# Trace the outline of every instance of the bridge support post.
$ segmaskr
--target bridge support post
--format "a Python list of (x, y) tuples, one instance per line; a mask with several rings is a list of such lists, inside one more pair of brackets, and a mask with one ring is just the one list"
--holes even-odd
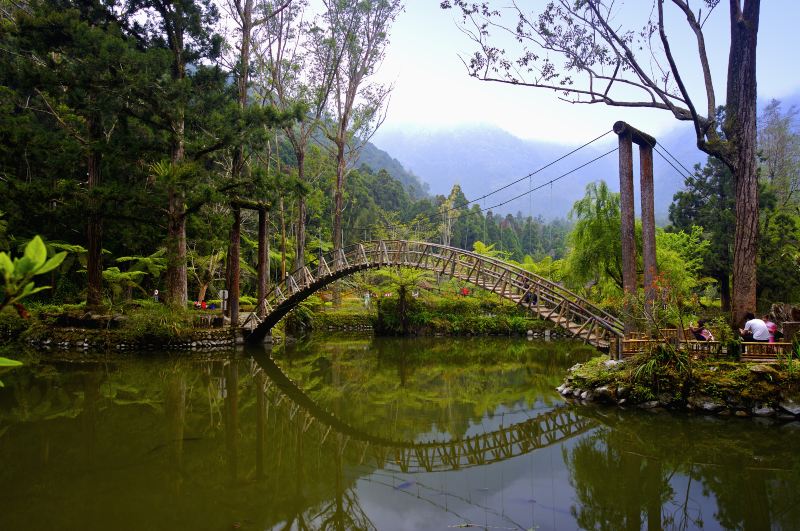
[(655, 231), (654, 208), (653, 159), (653, 146), (648, 144), (640, 144), (640, 181), (643, 251), (644, 287), (646, 300), (651, 303), (655, 298), (655, 289), (654, 282), (657, 275)]
[[(656, 143), (654, 138), (622, 121), (617, 121), (612, 128), (619, 138), (619, 163), (623, 289), (625, 295), (635, 295), (637, 289), (634, 199), (633, 176), (632, 144), (636, 143), (640, 149), (640, 176), (643, 240), (644, 286), (647, 300), (652, 301), (654, 297), (654, 282), (657, 272), (655, 252), (654, 189), (653, 178), (653, 161), (652, 150)], [(630, 332), (635, 327), (629, 316), (625, 318), (625, 333)]]
[[(625, 296), (635, 296), (637, 283), (636, 266), (635, 222), (633, 176), (632, 145), (632, 139), (629, 131), (623, 131), (619, 133), (619, 168), (620, 190), (621, 238), (623, 291)], [(629, 315), (625, 315), (624, 326), (626, 333), (633, 331), (634, 327)]]

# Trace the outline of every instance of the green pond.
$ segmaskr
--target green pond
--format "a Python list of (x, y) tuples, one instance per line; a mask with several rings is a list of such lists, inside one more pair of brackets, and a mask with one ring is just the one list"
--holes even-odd
[(82, 355), (15, 352), (26, 360), (25, 367), (4, 374), (0, 397), (0, 530), (136, 530), (323, 529), (444, 530), (456, 528), (501, 529), (800, 529), (800, 425), (745, 419), (677, 415), (565, 403), (555, 390), (568, 367), (597, 353), (579, 344), (531, 342), (524, 339), (381, 339), (333, 336), (269, 349), (208, 355), (146, 354), (139, 356), (86, 358)]

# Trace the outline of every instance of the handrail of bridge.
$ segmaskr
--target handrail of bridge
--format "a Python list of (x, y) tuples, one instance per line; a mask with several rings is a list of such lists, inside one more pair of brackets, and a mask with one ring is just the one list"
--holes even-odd
[[(519, 273), (534, 278), (538, 284), (549, 286), (547, 287), (555, 293), (561, 293), (561, 297), (565, 299), (572, 298), (571, 302), (579, 301), (584, 305), (583, 308), (590, 309), (596, 312), (595, 317), (600, 314), (607, 318), (604, 320), (608, 325), (618, 326), (621, 332), (623, 327), (619, 320), (598, 306), (585, 299), (567, 288), (549, 279), (548, 279), (517, 265), (489, 256), (480, 254), (473, 251), (468, 251), (458, 248), (435, 243), (421, 242), (417, 242), (409, 240), (382, 240), (385, 242), (393, 241), (394, 242), (421, 243), (478, 257), (483, 261), (487, 261), (508, 269), (515, 270)], [(569, 297), (564, 296), (565, 293)]]
[[(595, 319), (605, 329), (620, 339), (624, 336), (624, 327), (620, 321), (606, 311), (559, 284), (521, 267), (493, 257), (462, 249), (437, 243), (397, 239), (390, 240), (371, 240), (346, 246), (338, 250), (329, 251), (318, 258), (313, 259), (305, 266), (294, 270), (268, 292), (266, 299), (273, 297), (277, 288), (281, 286), (292, 292), (292, 282), (296, 286), (305, 284), (306, 270), (316, 267), (319, 271), (322, 263), (337, 263), (337, 252), (347, 258), (358, 257), (359, 252), (380, 255), (383, 246), (387, 254), (399, 255), (404, 244), (407, 252), (423, 255), (428, 249), (437, 249), (467, 256), (531, 279), (549, 295), (570, 302), (570, 309), (586, 319)], [(379, 259), (377, 263), (389, 266), (401, 266), (416, 267), (412, 264), (394, 263), (390, 259), (385, 262)], [(361, 268), (364, 264), (356, 264), (335, 272)], [(511, 284), (524, 291), (524, 286), (515, 285), (512, 278)], [(412, 246), (419, 246), (411, 250)], [(362, 257), (368, 261), (368, 257)]]

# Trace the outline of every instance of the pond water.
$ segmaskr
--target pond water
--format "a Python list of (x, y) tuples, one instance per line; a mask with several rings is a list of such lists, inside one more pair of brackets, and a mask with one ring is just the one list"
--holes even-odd
[(517, 339), (387, 339), (330, 337), (268, 350), (209, 356), (146, 355), (142, 358), (73, 359), (31, 356), (26, 366), (4, 375), (0, 394), (0, 530), (76, 529), (84, 530), (363, 529), (401, 530), (469, 528), (488, 529), (800, 529), (800, 429), (797, 423), (781, 424), (748, 419), (695, 417), (567, 404), (555, 391), (568, 367), (595, 354), (576, 343), (538, 343)]

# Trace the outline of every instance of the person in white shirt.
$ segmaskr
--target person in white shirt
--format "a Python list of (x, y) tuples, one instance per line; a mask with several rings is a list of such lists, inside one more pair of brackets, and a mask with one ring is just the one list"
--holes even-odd
[(740, 329), (740, 333), (745, 340), (756, 342), (769, 342), (770, 336), (769, 330), (766, 324), (763, 320), (755, 318), (754, 313), (748, 312), (745, 316), (746, 321), (744, 329)]

